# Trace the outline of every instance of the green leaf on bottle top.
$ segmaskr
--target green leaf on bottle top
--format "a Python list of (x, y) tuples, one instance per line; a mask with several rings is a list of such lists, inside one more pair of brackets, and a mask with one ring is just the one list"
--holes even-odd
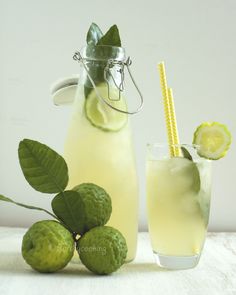
[(85, 213), (83, 200), (78, 192), (69, 190), (60, 193), (53, 198), (51, 205), (54, 213), (72, 232), (77, 233), (83, 233), (84, 227)]
[[(101, 58), (107, 59), (112, 58), (113, 51), (111, 46), (116, 46), (121, 47), (121, 42), (118, 27), (114, 25), (107, 31), (104, 36), (102, 32), (98, 26), (94, 23), (92, 23), (87, 34), (87, 44), (92, 46), (88, 46), (86, 50), (87, 50), (86, 54), (89, 56), (94, 50), (93, 46), (96, 46), (96, 54), (100, 54)], [(104, 82), (104, 69), (107, 64), (106, 62), (100, 62), (100, 66), (96, 66), (92, 63), (87, 63), (87, 67), (91, 76), (95, 83), (97, 85)], [(88, 76), (84, 85), (84, 93), (86, 99), (93, 89), (93, 85), (92, 85), (90, 80)], [(106, 45), (106, 47), (99, 47), (99, 45)]]
[(97, 24), (93, 23), (92, 23), (88, 31), (87, 36), (87, 44), (90, 45), (96, 45), (101, 38), (102, 38), (103, 34), (101, 30)]
[(68, 183), (68, 168), (66, 163), (64, 159), (56, 152), (50, 148), (46, 145), (36, 141), (28, 139), (25, 139), (20, 142), (18, 150), (19, 162), (25, 178), (28, 182), (34, 189), (43, 193), (57, 193), (63, 191), (66, 187)]
[(106, 33), (105, 35), (104, 35), (98, 40), (97, 45), (107, 45), (121, 47), (121, 41), (118, 28), (117, 25), (113, 25)]
[(47, 210), (42, 208), (29, 205), (24, 204), (17, 202), (16, 202), (13, 200), (9, 198), (2, 195), (0, 195), (0, 201), (2, 201), (12, 203), (18, 206), (24, 207), (24, 208), (36, 210), (43, 211), (48, 214), (52, 216), (52, 217), (57, 219), (57, 217)]

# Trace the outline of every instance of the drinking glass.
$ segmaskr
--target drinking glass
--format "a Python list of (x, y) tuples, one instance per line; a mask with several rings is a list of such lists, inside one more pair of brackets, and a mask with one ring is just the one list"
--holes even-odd
[[(198, 146), (183, 144), (171, 146), (167, 144), (147, 144), (146, 174), (148, 221), (149, 232), (153, 251), (157, 264), (162, 267), (172, 269), (185, 269), (195, 267), (199, 260), (203, 247), (206, 235), (209, 217), (211, 189), (211, 161), (198, 156)], [(169, 157), (169, 151), (171, 149), (178, 151), (179, 157)]]

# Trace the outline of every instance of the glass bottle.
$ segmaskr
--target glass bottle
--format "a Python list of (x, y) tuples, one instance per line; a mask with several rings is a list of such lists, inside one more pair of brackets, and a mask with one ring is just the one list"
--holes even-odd
[[(119, 230), (124, 236), (126, 240), (128, 248), (127, 261), (131, 261), (135, 258), (137, 242), (138, 222), (138, 184), (134, 151), (133, 146), (132, 135), (129, 123), (129, 115), (138, 112), (142, 106), (142, 96), (135, 83), (129, 69), (130, 59), (125, 60), (125, 53), (124, 48), (108, 46), (87, 46), (82, 49), (81, 53), (77, 52), (74, 57), (81, 65), (78, 84), (74, 102), (72, 115), (65, 143), (64, 157), (68, 165), (70, 179), (67, 189), (71, 189), (75, 186), (81, 183), (94, 183), (104, 188), (110, 194), (112, 201), (112, 214), (108, 224)], [(134, 112), (128, 112), (126, 99), (123, 94), (124, 92), (124, 70), (126, 67), (136, 88), (140, 95), (141, 99), (141, 104), (138, 110)]]

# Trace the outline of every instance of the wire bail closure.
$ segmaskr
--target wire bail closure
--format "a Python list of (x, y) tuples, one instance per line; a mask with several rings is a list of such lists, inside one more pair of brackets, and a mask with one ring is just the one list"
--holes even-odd
[[(131, 114), (136, 114), (142, 109), (143, 105), (143, 98), (142, 94), (137, 85), (132, 75), (130, 70), (130, 66), (132, 62), (129, 56), (125, 62), (119, 61), (112, 59), (108, 59), (107, 64), (104, 69), (104, 78), (107, 84), (108, 90), (108, 96), (109, 100), (117, 101), (120, 100), (121, 94), (124, 90), (124, 75), (125, 77), (124, 70), (126, 65), (127, 70), (132, 81), (139, 95), (140, 99), (140, 103), (138, 107), (135, 111), (127, 111), (117, 108), (112, 105), (105, 99), (101, 96), (95, 84), (95, 83), (89, 73), (89, 71), (85, 63), (85, 61), (90, 60), (86, 58), (83, 58), (79, 51), (78, 51), (73, 55), (73, 59), (78, 62), (82, 64), (94, 89), (98, 98), (100, 99), (100, 101), (104, 103), (114, 110), (115, 110), (121, 113), (128, 114), (133, 115)], [(113, 82), (119, 91), (119, 94), (118, 99), (111, 99), (110, 94), (110, 88), (108, 76), (109, 74)], [(118, 86), (117, 84), (114, 77), (111, 72), (111, 68), (116, 65), (119, 65), (120, 67), (119, 71), (121, 75), (121, 81)]]

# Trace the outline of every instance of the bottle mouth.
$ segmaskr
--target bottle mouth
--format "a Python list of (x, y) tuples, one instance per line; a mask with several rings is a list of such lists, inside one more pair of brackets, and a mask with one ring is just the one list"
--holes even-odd
[(81, 52), (82, 57), (86, 60), (91, 61), (106, 61), (110, 59), (112, 59), (118, 61), (125, 61), (126, 56), (125, 55), (125, 50), (123, 47), (119, 47), (106, 45), (89, 45), (82, 47), (80, 52)]

